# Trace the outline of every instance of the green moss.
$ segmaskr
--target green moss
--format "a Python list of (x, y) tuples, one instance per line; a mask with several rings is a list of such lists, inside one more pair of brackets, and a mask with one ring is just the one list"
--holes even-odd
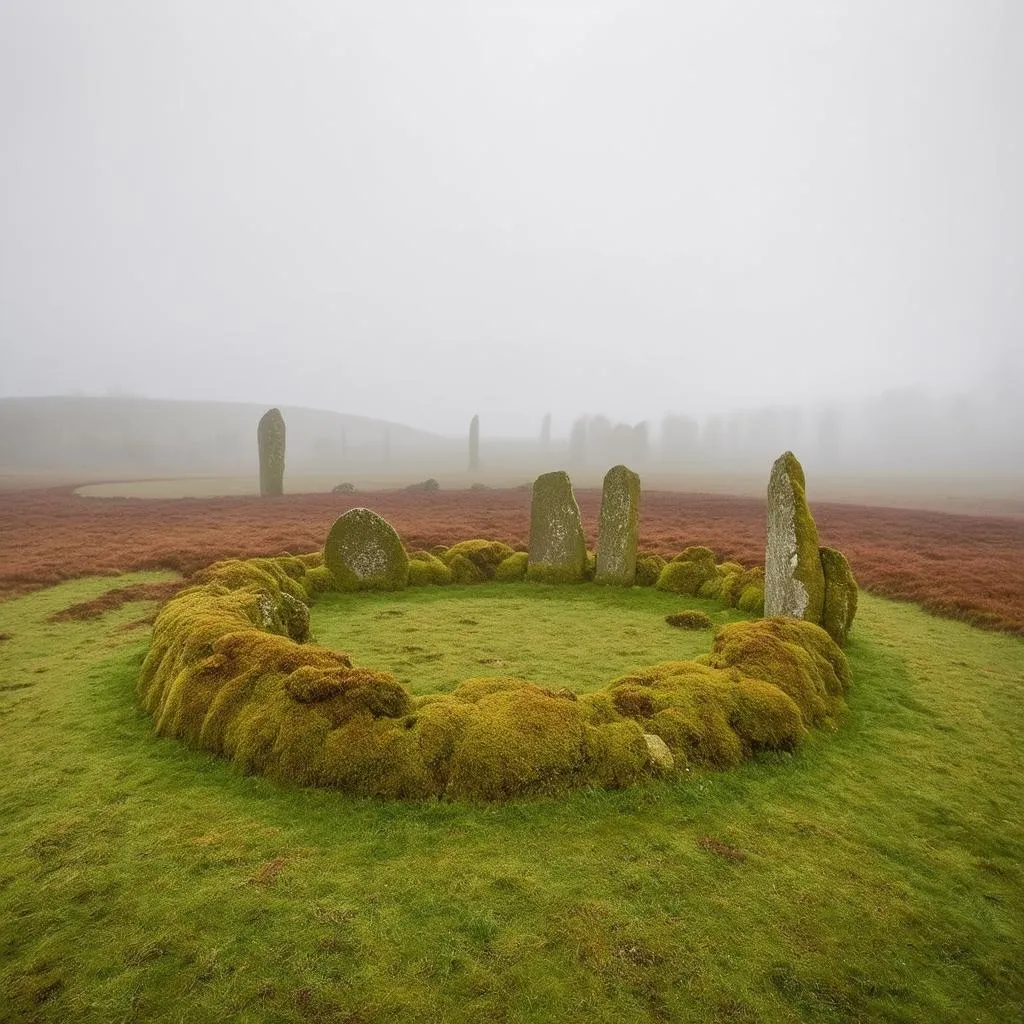
[(494, 579), (505, 582), (513, 582), (525, 579), (527, 569), (528, 557), (528, 552), (514, 552), (495, 567)]
[(752, 615), (759, 616), (764, 615), (765, 595), (763, 584), (753, 583), (744, 587), (740, 595), (737, 606), (740, 610)]
[(441, 559), (427, 551), (417, 551), (410, 554), (408, 582), (410, 586), (445, 585), (453, 583), (453, 572)]
[(448, 566), (454, 583), (465, 584), (481, 583), (487, 581), (487, 575), (479, 566), (466, 555), (459, 553), (452, 555), (449, 551)]
[(274, 408), (267, 411), (260, 420), (257, 429), (259, 464), (259, 483), (261, 496), (279, 496), (283, 494), (283, 479), (285, 464), (285, 448), (286, 432), (283, 417), (278, 409)]
[(666, 623), (677, 628), (696, 630), (710, 629), (714, 627), (712, 620), (704, 612), (688, 610), (668, 615), (665, 619)]
[(695, 596), (704, 583), (715, 576), (714, 563), (703, 561), (674, 560), (665, 565), (658, 578), (656, 585), (658, 589), (670, 592)]
[(849, 684), (849, 666), (844, 654), (824, 630), (815, 624), (787, 616), (726, 625), (716, 633), (710, 653), (703, 660), (712, 667), (737, 669), (744, 675), (773, 684), (793, 698), (806, 725), (835, 725), (845, 706), (842, 697)]
[(386, 590), (402, 589), (408, 583), (408, 559), (397, 533), (384, 519), (364, 507), (347, 511), (336, 521), (329, 532), (324, 549), (324, 561), (334, 578), (337, 589), (344, 591), (369, 589)]
[(857, 610), (858, 594), (858, 587), (849, 564), (844, 555), (837, 550), (827, 547), (821, 547), (820, 555), (825, 581), (825, 590), (821, 624), (838, 645), (845, 646)]
[(697, 596), (707, 599), (719, 598), (722, 587), (722, 578), (716, 575), (709, 578), (702, 583), (698, 589)]
[(484, 579), (491, 579), (495, 577), (497, 566), (515, 552), (510, 546), (500, 541), (474, 539), (458, 543), (449, 548), (442, 557), (445, 562), (450, 565), (453, 559), (459, 556), (466, 558), (479, 569)]
[(666, 563), (664, 558), (656, 554), (648, 553), (638, 557), (634, 582), (636, 586), (654, 586), (660, 574)]
[(672, 559), (673, 562), (691, 562), (703, 565), (713, 571), (715, 568), (715, 554), (711, 549), (703, 546), (691, 546), (686, 548)]

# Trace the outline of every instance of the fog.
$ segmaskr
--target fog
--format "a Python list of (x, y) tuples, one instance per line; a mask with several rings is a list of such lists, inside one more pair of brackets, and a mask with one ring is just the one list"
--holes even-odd
[[(1021, 466), (1024, 326), (1024, 6), (1013, 0), (862, 2), (403, 3), (8, 0), (0, 12), (0, 396), (118, 394), (315, 408), (381, 419), (461, 440), (477, 412), (483, 439), (537, 439), (546, 413), (558, 453), (594, 465), (621, 449), (663, 463), (724, 459), (752, 465), (798, 444), (823, 465), (1005, 470)], [(646, 425), (646, 447), (601, 442), (604, 424)]]

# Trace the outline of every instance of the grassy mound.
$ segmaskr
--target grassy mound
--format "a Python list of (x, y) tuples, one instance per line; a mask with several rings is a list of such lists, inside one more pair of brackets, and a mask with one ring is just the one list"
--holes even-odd
[[(349, 655), (308, 643), (308, 603), (322, 587), (316, 558), (283, 558), (220, 562), (199, 574), (198, 584), (173, 597), (159, 613), (139, 684), (143, 704), (155, 719), (157, 731), (235, 761), (242, 770), (310, 786), (327, 786), (355, 794), (391, 797), (496, 800), (587, 786), (622, 786), (693, 763), (725, 767), (761, 749), (788, 749), (798, 743), (809, 725), (835, 721), (849, 675), (845, 657), (822, 629), (784, 620), (734, 623), (721, 630), (705, 663), (675, 661), (640, 670), (582, 697), (565, 688), (547, 688), (519, 678), (468, 680), (449, 693), (415, 697), (390, 673), (354, 666)], [(500, 565), (511, 553), (485, 541), (445, 552), (454, 577), (474, 569), (474, 580)], [(670, 768), (646, 734), (663, 739), (676, 761)], [(422, 552), (413, 561), (430, 564)]]

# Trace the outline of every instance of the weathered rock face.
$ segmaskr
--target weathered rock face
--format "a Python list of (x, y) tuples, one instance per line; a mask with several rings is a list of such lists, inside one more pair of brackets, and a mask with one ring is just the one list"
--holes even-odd
[(600, 513), (595, 583), (628, 586), (634, 585), (636, 573), (640, 488), (640, 477), (622, 464), (610, 469), (604, 478)]
[(276, 408), (272, 408), (260, 419), (257, 430), (260, 474), (260, 496), (279, 496), (283, 494), (283, 483), (285, 448), (285, 425), (281, 412)]
[(785, 615), (820, 623), (824, 600), (824, 575), (819, 553), (818, 534), (806, 501), (804, 473), (792, 452), (786, 452), (776, 460), (772, 468), (768, 490), (768, 510), (765, 573), (765, 615), (769, 617)]
[(366, 508), (356, 508), (347, 512), (338, 519), (329, 532), (324, 549), (324, 562), (332, 574), (339, 590), (360, 590), (365, 589), (392, 590), (404, 588), (408, 583), (409, 561), (396, 532), (383, 518)]
[(837, 550), (823, 546), (820, 550), (820, 556), (824, 577), (824, 601), (821, 625), (838, 645), (844, 646), (856, 613), (858, 598), (858, 587), (848, 562), (844, 555)]
[(583, 579), (587, 561), (587, 553), (579, 510), (568, 474), (562, 470), (540, 475), (534, 483), (532, 491), (531, 520), (527, 579), (539, 582), (575, 582)]

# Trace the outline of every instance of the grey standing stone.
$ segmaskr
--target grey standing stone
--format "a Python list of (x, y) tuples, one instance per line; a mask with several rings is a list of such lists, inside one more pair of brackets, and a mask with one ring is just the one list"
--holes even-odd
[(799, 462), (791, 452), (786, 452), (773, 463), (768, 489), (767, 536), (765, 571), (765, 616), (786, 615), (820, 624), (824, 601), (824, 576), (819, 551), (818, 534), (806, 500), (804, 474)]
[(636, 576), (640, 492), (641, 488), (639, 476), (624, 465), (617, 465), (608, 471), (604, 479), (600, 512), (595, 583), (632, 586)]
[(839, 646), (845, 646), (856, 613), (858, 601), (858, 587), (849, 564), (844, 555), (837, 550), (827, 547), (821, 547), (820, 554), (825, 583), (824, 604), (821, 625)]
[(285, 451), (285, 425), (282, 414), (277, 408), (272, 408), (260, 419), (257, 430), (259, 461), (260, 496), (279, 496), (283, 494), (283, 482)]
[(536, 582), (575, 582), (583, 579), (587, 561), (586, 545), (579, 510), (568, 474), (562, 470), (540, 475), (534, 483), (532, 493), (530, 536), (527, 579)]
[(329, 533), (324, 547), (324, 561), (334, 578), (339, 590), (394, 590), (403, 588), (408, 584), (409, 562), (408, 557), (396, 532), (382, 517), (365, 508), (356, 508), (347, 512), (336, 521)]

